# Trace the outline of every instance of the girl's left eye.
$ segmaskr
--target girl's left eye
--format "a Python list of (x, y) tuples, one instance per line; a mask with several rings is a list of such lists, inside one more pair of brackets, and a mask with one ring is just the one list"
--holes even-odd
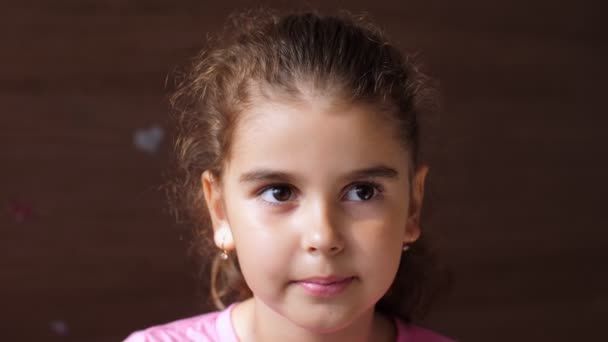
[(378, 196), (382, 192), (382, 188), (378, 185), (369, 183), (360, 183), (355, 185), (345, 194), (345, 199), (351, 201), (368, 201)]

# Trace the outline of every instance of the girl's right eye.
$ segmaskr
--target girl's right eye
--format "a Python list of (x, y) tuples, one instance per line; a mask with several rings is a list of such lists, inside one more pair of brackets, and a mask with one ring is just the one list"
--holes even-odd
[(276, 204), (288, 201), (292, 199), (294, 192), (289, 186), (285, 185), (273, 185), (265, 188), (259, 193), (259, 197), (264, 201), (272, 204)]

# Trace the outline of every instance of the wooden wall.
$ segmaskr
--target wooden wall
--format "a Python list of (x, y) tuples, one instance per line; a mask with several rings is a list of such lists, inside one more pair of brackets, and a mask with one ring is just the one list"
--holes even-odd
[[(607, 194), (606, 130), (608, 122), (606, 109), (607, 51), (604, 9), (599, 1), (481, 1), (308, 1), (326, 11), (338, 8), (370, 12), (401, 45), (420, 51), (433, 75), (441, 81), (446, 108), (432, 130), (435, 142), (429, 148), (431, 194), (425, 223), (455, 275), (455, 289), (438, 307), (425, 324), (463, 341), (572, 341), (601, 340), (608, 317), (608, 221), (604, 201)], [(158, 187), (162, 182), (171, 150), (166, 138), (157, 153), (149, 154), (133, 148), (133, 132), (156, 124), (167, 128), (165, 75), (202, 47), (204, 35), (217, 29), (231, 10), (260, 3), (252, 1), (118, 1), (86, 0), (12, 1), (0, 4), (0, 260), (0, 339), (8, 341), (118, 341), (132, 330), (194, 314), (201, 309), (193, 263), (187, 254), (187, 232), (173, 223)], [(288, 1), (266, 1), (269, 5), (288, 6)]]

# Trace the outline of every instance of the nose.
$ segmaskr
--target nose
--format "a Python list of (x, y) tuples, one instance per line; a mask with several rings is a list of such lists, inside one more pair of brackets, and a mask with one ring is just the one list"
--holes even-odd
[(302, 238), (303, 247), (308, 254), (319, 255), (333, 256), (339, 254), (344, 248), (344, 240), (339, 228), (339, 218), (336, 210), (332, 210), (331, 205), (323, 201), (318, 201), (311, 205), (309, 210), (303, 214), (309, 217), (304, 222), (304, 232)]

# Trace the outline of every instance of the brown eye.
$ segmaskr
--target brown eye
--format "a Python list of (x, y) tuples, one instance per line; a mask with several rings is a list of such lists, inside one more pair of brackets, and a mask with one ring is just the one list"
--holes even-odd
[(367, 201), (372, 199), (376, 196), (382, 191), (372, 184), (361, 183), (355, 185), (349, 190), (345, 196), (347, 200), (352, 201)]
[(272, 195), (276, 200), (281, 201), (288, 201), (291, 195), (291, 191), (288, 187), (282, 186), (279, 187), (276, 187), (271, 189), (272, 193)]
[(359, 198), (363, 200), (368, 200), (372, 197), (374, 193), (374, 189), (370, 186), (366, 185), (359, 185), (355, 187), (355, 189), (356, 193)]
[(293, 195), (293, 190), (289, 186), (283, 185), (277, 185), (271, 186), (266, 188), (265, 190), (260, 193), (260, 196), (264, 201), (272, 203), (282, 202), (289, 201)]

